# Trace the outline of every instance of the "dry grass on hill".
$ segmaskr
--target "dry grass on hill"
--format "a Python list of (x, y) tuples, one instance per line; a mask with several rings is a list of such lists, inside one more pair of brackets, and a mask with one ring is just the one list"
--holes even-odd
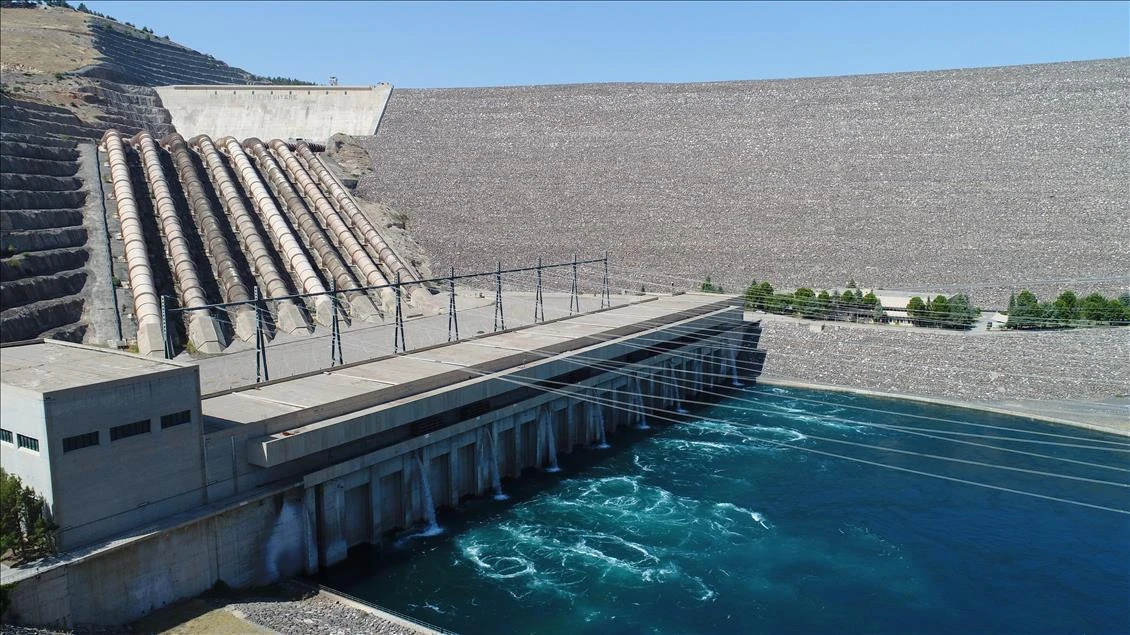
[(71, 10), (54, 8), (40, 9), (5, 8), (0, 10), (0, 62), (5, 70), (48, 75), (73, 71), (93, 63), (100, 57), (93, 45), (89, 24), (90, 15)]

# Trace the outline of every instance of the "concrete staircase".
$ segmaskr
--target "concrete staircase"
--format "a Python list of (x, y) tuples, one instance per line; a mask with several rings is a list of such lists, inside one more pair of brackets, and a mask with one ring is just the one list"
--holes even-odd
[[(87, 276), (85, 267), (89, 257), (82, 211), (86, 198), (81, 179), (77, 178), (78, 162), (77, 142), (49, 134), (86, 133), (86, 127), (49, 111), (22, 108), (6, 101), (4, 130), (0, 138), (0, 293), (4, 301), (0, 315), (0, 341), (8, 342), (46, 336), (80, 342), (87, 328), (82, 322), (84, 302), (82, 292)], [(29, 112), (40, 116), (11, 120), (7, 116)], [(20, 130), (25, 134), (9, 133), (10, 127)]]

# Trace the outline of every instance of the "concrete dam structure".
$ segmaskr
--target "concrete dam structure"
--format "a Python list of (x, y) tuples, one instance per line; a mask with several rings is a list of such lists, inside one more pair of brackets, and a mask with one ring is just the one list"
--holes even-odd
[[(604, 311), (200, 397), (199, 366), (56, 342), (9, 347), (2, 358), (4, 427), (21, 445), (0, 444), (6, 466), (17, 466), (43, 493), (57, 520), (59, 548), (78, 555), (13, 572), (12, 606), (26, 623), (61, 626), (125, 623), (173, 601), (203, 592), (220, 579), (235, 588), (260, 584), (341, 562), (351, 546), (379, 542), (390, 532), (431, 530), (437, 507), (456, 507), (464, 497), (501, 494), (506, 481), (530, 469), (554, 469), (560, 454), (616, 442), (616, 431), (625, 426), (645, 426), (652, 415), (676, 409), (684, 399), (709, 398), (718, 389), (756, 378), (765, 356), (758, 348), (760, 323), (746, 321), (735, 297), (690, 294), (653, 299)], [(116, 488), (99, 488), (90, 474), (122, 472)]]
[(182, 135), (189, 137), (203, 134), (214, 137), (231, 136), (242, 138), (257, 136), (265, 138), (293, 138), (324, 143), (335, 133), (369, 137), (376, 133), (392, 88), (388, 83), (371, 86), (222, 86), (158, 86), (156, 90), (165, 108), (170, 112), (173, 124)]
[[(496, 332), (489, 335), (470, 288), (469, 340), (458, 337), (454, 270), (449, 281), (449, 343), (406, 351), (402, 318), (439, 312), (423, 280), (426, 260), (388, 215), (349, 189), (342, 168), (320, 148), (334, 133), (375, 134), (392, 87), (282, 86), (151, 35), (89, 17), (90, 39), (100, 61), (63, 76), (74, 85), (67, 107), (50, 105), (52, 89), (26, 100), (3, 96), (3, 338), (0, 449), (3, 465), (43, 497), (59, 556), (4, 569), (11, 613), (24, 623), (65, 627), (123, 624), (223, 582), (235, 588), (264, 584), (342, 562), (349, 548), (400, 533), (434, 529), (436, 508), (457, 507), (466, 497), (495, 496), (528, 469), (557, 469), (558, 456), (581, 448), (609, 446), (625, 426), (639, 426), (689, 397), (710, 398), (715, 388), (754, 379), (763, 365), (759, 323), (745, 321), (738, 297), (694, 294), (610, 299), (606, 255), (600, 310), (581, 315), (577, 257), (573, 258), (569, 318), (546, 318), (541, 266), (515, 269), (506, 292), (537, 288), (534, 324), (508, 330), (502, 313), (503, 265), (494, 269)], [(237, 357), (273, 334), (327, 334), (337, 339), (337, 356), (330, 368), (267, 379), (202, 389), (210, 362), (235, 365)], [(400, 336), (391, 356), (359, 345), (342, 361), (338, 319), (377, 323), (394, 320)], [(300, 348), (291, 337), (277, 359)], [(102, 345), (86, 347), (42, 335)]]

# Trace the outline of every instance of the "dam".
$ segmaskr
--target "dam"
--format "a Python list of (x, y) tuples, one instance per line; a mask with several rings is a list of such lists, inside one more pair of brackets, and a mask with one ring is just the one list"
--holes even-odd
[[(178, 599), (200, 593), (220, 580), (233, 587), (261, 584), (300, 573), (310, 574), (343, 561), (352, 546), (379, 543), (386, 532), (433, 525), (437, 508), (453, 508), (469, 497), (501, 495), (502, 479), (518, 478), (528, 469), (554, 469), (559, 458), (578, 448), (614, 443), (618, 429), (645, 425), (650, 414), (720, 387), (754, 379), (765, 355), (757, 347), (761, 325), (746, 321), (734, 298), (703, 293), (663, 297), (241, 388), (199, 396), (199, 366), (50, 341), (6, 348), (2, 360), (5, 433), (19, 439), (20, 451), (5, 449), (5, 460), (46, 496), (59, 530), (59, 550), (76, 555), (16, 573), (10, 597), (22, 620), (42, 625), (113, 624), (129, 621)], [(102, 488), (88, 474), (117, 473), (115, 489)]]
[[(463, 631), (488, 631), (496, 615), (429, 596), (431, 586), (493, 594), (515, 619), (536, 621), (552, 609), (562, 630), (696, 630), (837, 630), (844, 615), (872, 630), (985, 630), (956, 618), (987, 602), (1017, 607), (1017, 621), (986, 621), (998, 630), (1118, 630), (1130, 611), (1114, 602), (1080, 622), (1072, 601), (1024, 605), (1049, 580), (1069, 599), (1097, 588), (1127, 596), (1126, 576), (1103, 569), (1127, 551), (1092, 538), (1122, 534), (1121, 443), (1096, 435), (888, 402), (773, 388), (783, 380), (1003, 406), (1026, 399), (1028, 413), (1093, 402), (1125, 434), (1125, 329), (1022, 333), (933, 333), (867, 324), (826, 324), (743, 312), (740, 296), (684, 292), (710, 275), (733, 294), (754, 276), (787, 285), (861, 283), (964, 293), (997, 303), (1034, 275), (1049, 289), (1065, 276), (1102, 291), (1125, 288), (1125, 273), (1110, 244), (1125, 244), (1126, 135), (1110, 137), (1126, 84), (1126, 59), (1024, 67), (781, 81), (392, 90), (391, 85), (327, 86), (258, 76), (134, 27), (87, 15), (66, 33), (93, 46), (89, 66), (5, 75), (0, 136), (1, 464), (41, 497), (53, 548), (1, 568), (11, 621), (59, 627), (120, 624), (221, 584), (242, 589), (306, 573), (349, 593)], [(841, 469), (838, 460), (990, 485), (982, 495)], [(985, 457), (1021, 479), (993, 481), (984, 465), (953, 469)], [(5, 63), (19, 13), (5, 6)], [(1062, 552), (1078, 554), (1090, 577), (1059, 565)], [(33, 12), (63, 26), (72, 13), (45, 7)], [(357, 568), (388, 567), (392, 577), (357, 576)], [(1016, 562), (1040, 571), (1016, 584)], [(1035, 494), (1038, 505), (1015, 504), (1016, 492)], [(1055, 457), (1042, 444), (1079, 445)], [(951, 554), (970, 550), (955, 574)], [(970, 107), (946, 115), (954, 98)], [(915, 543), (922, 534), (946, 549)]]

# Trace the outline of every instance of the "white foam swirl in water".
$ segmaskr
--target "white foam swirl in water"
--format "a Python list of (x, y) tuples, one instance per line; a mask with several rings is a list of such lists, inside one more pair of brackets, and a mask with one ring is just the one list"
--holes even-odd
[(643, 472), (652, 472), (655, 470), (652, 466), (644, 464), (641, 462), (639, 454), (633, 454), (633, 464), (639, 469)]
[(847, 421), (837, 415), (843, 412), (844, 408), (834, 408), (826, 413), (813, 413), (797, 401), (788, 401), (783, 403), (764, 403), (772, 412), (762, 412), (761, 416), (773, 419), (781, 417), (795, 421), (817, 425), (834, 429), (864, 433), (869, 432), (868, 426), (862, 422)]
[(513, 520), (479, 528), (455, 539), (464, 558), (486, 579), (495, 580), (515, 597), (541, 593), (573, 597), (573, 587), (591, 579), (606, 579), (623, 588), (644, 588), (655, 585), (678, 589), (692, 599), (704, 602), (715, 597), (717, 593), (699, 576), (685, 570), (683, 562), (692, 562), (714, 546), (746, 540), (753, 534), (748, 510), (741, 519), (729, 510), (712, 503), (681, 497), (667, 490), (644, 482), (642, 475), (621, 475), (565, 482), (563, 490), (551, 498), (540, 499), (511, 509)]
[(781, 443), (801, 441), (807, 438), (800, 432), (789, 428), (737, 425), (727, 422), (701, 420), (682, 424), (665, 436), (653, 438), (650, 442), (660, 447), (665, 461), (677, 463), (688, 458), (702, 462), (710, 462), (720, 456), (725, 456), (782, 451), (789, 451)]

